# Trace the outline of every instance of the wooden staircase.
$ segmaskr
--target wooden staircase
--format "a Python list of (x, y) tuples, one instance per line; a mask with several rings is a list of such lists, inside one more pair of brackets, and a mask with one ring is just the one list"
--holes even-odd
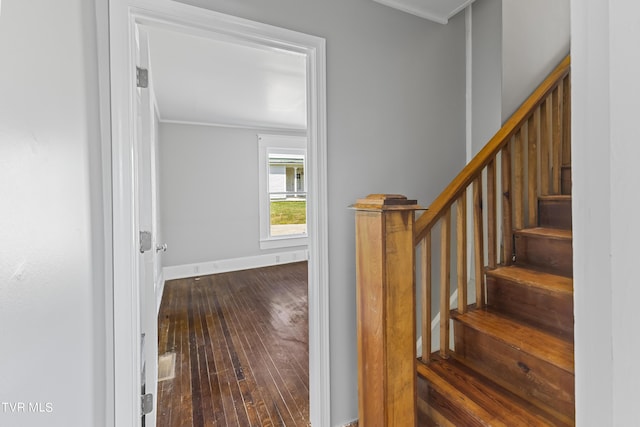
[[(548, 77), (418, 218), (413, 213), (420, 208), (415, 201), (399, 195), (373, 194), (353, 205), (356, 210), (356, 256), (359, 405), (360, 426), (370, 427), (457, 426), (575, 426), (574, 403), (573, 288), (571, 196), (570, 58), (566, 57)], [(415, 358), (416, 324), (421, 326), (421, 346)], [(438, 306), (438, 330), (432, 330), (435, 306)], [(432, 335), (438, 335), (438, 351), (432, 352)], [(475, 301), (468, 301), (469, 288), (475, 291)]]
[(486, 271), (486, 307), (471, 309), (462, 315), (453, 309), (455, 350), (447, 360), (433, 353), (428, 364), (418, 363), (417, 370), (419, 375), (418, 394), (419, 425), (434, 426), (574, 426), (573, 296), (571, 232), (571, 196), (567, 195), (541, 196), (538, 201), (538, 226), (514, 231), (515, 263), (509, 266), (502, 266)]

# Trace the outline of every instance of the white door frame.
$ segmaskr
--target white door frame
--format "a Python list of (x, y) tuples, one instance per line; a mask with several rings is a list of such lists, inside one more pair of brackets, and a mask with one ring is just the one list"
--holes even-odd
[(308, 221), (309, 245), (309, 352), (310, 416), (313, 427), (330, 426), (328, 250), (327, 205), (326, 109), (326, 56), (324, 39), (187, 5), (170, 0), (109, 0), (110, 83), (111, 87), (111, 172), (107, 174), (112, 186), (113, 276), (113, 343), (114, 371), (113, 380), (114, 426), (140, 426), (140, 420), (140, 351), (139, 296), (137, 281), (137, 243), (134, 234), (135, 181), (133, 96), (135, 84), (135, 69), (133, 53), (133, 29), (139, 24), (170, 27), (207, 35), (215, 35), (265, 47), (303, 53), (307, 58), (308, 147), (309, 205)]

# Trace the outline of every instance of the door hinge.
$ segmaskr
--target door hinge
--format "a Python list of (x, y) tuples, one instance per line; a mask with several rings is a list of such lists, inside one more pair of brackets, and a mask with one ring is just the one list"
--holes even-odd
[(136, 84), (138, 88), (148, 88), (148, 70), (140, 67), (136, 67)]
[(153, 394), (149, 393), (141, 396), (141, 409), (142, 415), (146, 415), (152, 412), (153, 410)]

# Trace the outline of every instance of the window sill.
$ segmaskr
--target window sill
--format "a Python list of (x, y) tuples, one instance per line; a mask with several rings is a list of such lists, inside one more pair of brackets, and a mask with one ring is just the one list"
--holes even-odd
[(304, 246), (308, 245), (308, 235), (300, 235), (298, 236), (284, 237), (280, 238), (276, 238), (260, 239), (260, 249), (268, 249), (289, 247)]

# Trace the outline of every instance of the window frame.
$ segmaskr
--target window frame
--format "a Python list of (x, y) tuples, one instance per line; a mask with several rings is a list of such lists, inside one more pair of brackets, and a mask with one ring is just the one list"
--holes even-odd
[(259, 210), (260, 234), (259, 243), (261, 249), (268, 249), (301, 246), (307, 246), (309, 240), (308, 231), (302, 234), (297, 234), (277, 236), (271, 236), (270, 203), (269, 178), (269, 153), (281, 153), (304, 154), (304, 192), (307, 196), (307, 208), (308, 206), (308, 191), (307, 176), (306, 172), (308, 160), (307, 149), (307, 137), (305, 136), (258, 134), (258, 158), (259, 162), (258, 169), (259, 183), (258, 187), (259, 193)]

